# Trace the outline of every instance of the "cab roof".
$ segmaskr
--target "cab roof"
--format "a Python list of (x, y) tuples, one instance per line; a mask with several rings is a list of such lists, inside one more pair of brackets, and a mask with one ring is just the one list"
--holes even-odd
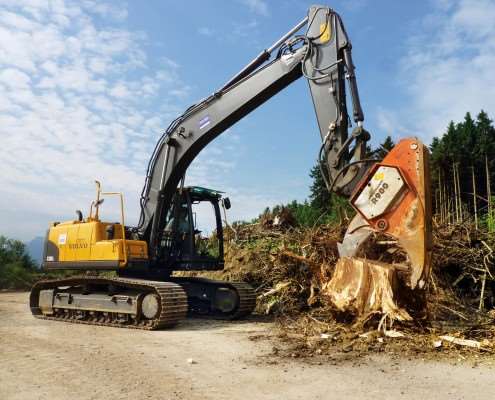
[(203, 199), (204, 200), (217, 199), (217, 200), (221, 198), (223, 192), (198, 186), (191, 186), (187, 187), (184, 187), (183, 190), (187, 190), (190, 194), (195, 200), (199, 200)]

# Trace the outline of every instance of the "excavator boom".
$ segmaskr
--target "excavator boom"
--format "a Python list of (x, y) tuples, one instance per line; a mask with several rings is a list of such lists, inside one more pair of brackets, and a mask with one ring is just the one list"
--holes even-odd
[[(149, 164), (146, 179), (141, 198), (141, 216), (138, 228), (140, 237), (148, 242), (152, 262), (159, 263), (167, 256), (160, 247), (162, 231), (166, 223), (166, 216), (171, 206), (174, 194), (189, 165), (204, 147), (235, 123), (299, 78), (304, 76), (308, 81), (322, 140), (320, 155), (324, 176), (333, 191), (348, 197), (370, 164), (365, 159), (366, 144), (370, 136), (362, 127), (364, 117), (360, 103), (351, 52), (351, 45), (339, 15), (330, 8), (322, 6), (311, 6), (308, 16), (266, 50), (258, 56), (215, 93), (189, 108), (170, 125), (158, 142)], [(346, 98), (346, 79), (352, 97), (354, 121), (358, 124), (352, 134), (348, 134), (348, 116)], [(306, 34), (295, 35), (306, 24)], [(276, 50), (276, 57), (269, 63), (269, 58)]]

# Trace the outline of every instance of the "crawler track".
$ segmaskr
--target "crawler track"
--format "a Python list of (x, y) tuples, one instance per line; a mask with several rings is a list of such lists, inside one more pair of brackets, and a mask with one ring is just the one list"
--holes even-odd
[[(180, 285), (187, 292), (189, 303), (189, 314), (211, 317), (218, 319), (227, 319), (229, 320), (242, 318), (252, 313), (256, 305), (256, 296), (252, 287), (246, 283), (242, 282), (230, 282), (197, 277), (172, 277), (171, 281)], [(216, 290), (221, 288), (228, 289), (236, 293), (237, 299), (235, 307), (227, 312), (223, 312), (215, 308), (213, 304)], [(198, 304), (198, 300), (207, 299), (203, 304)]]
[(229, 284), (236, 290), (239, 295), (239, 305), (237, 309), (234, 314), (229, 318), (233, 319), (238, 319), (246, 316), (251, 314), (256, 306), (256, 296), (254, 291), (251, 286), (245, 283), (241, 282), (233, 282)]
[[(187, 296), (180, 286), (171, 282), (162, 282), (137, 279), (89, 277), (85, 276), (64, 279), (48, 280), (37, 282), (33, 287), (30, 294), (30, 307), (32, 313), (36, 318), (76, 323), (138, 329), (153, 330), (172, 327), (186, 317), (188, 308)], [(159, 300), (159, 310), (156, 317), (152, 319), (142, 318), (139, 314), (125, 317), (116, 313), (97, 311), (77, 311), (60, 308), (55, 308), (52, 315), (43, 314), (39, 305), (40, 290), (85, 286), (83, 285), (113, 286), (125, 289), (130, 289), (155, 294)]]

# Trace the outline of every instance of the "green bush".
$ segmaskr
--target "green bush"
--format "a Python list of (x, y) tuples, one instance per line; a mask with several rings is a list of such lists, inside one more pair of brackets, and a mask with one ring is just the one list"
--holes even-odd
[(26, 288), (32, 285), (36, 278), (37, 274), (35, 263), (27, 253), (25, 245), (20, 241), (0, 236), (0, 289), (17, 289)]

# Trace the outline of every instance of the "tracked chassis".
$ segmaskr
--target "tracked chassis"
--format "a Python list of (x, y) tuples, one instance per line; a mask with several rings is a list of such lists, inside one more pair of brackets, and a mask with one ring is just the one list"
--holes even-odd
[(165, 328), (173, 326), (187, 315), (187, 297), (184, 291), (179, 285), (168, 282), (147, 281), (139, 279), (117, 278), (82, 277), (72, 277), (74, 278), (40, 281), (33, 286), (30, 296), (30, 306), (32, 314), (38, 318), (88, 324), (144, 329), (151, 330)]
[(203, 315), (226, 319), (240, 318), (251, 313), (255, 306), (256, 299), (253, 289), (248, 284), (216, 281), (200, 278), (177, 278), (172, 282), (166, 282), (127, 278), (105, 278), (89, 276), (40, 281), (33, 286), (30, 296), (30, 306), (32, 314), (37, 318), (87, 324), (150, 330), (169, 328), (175, 325), (187, 315)]
[(189, 315), (196, 316), (203, 315), (221, 319), (236, 319), (244, 317), (252, 313), (256, 305), (256, 298), (255, 293), (251, 286), (242, 282), (231, 282), (219, 281), (195, 277), (191, 278), (179, 277), (175, 277), (170, 280), (181, 286), (187, 294), (189, 307)]

